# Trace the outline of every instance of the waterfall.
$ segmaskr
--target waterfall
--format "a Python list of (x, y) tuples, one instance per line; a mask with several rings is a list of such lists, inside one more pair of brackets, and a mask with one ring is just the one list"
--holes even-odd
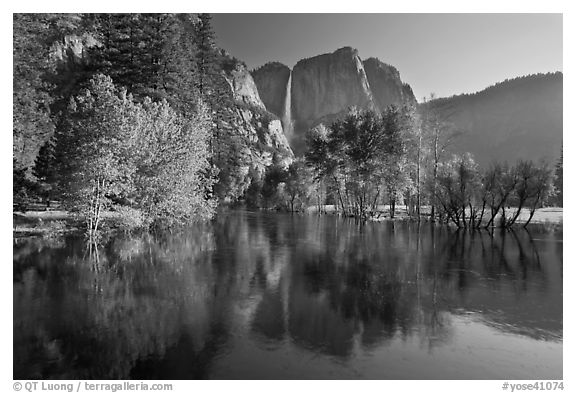
[(291, 89), (292, 71), (290, 71), (289, 79), (287, 83), (285, 101), (284, 110), (282, 121), (284, 133), (289, 140), (292, 135), (293, 130), (293, 126), (291, 106)]

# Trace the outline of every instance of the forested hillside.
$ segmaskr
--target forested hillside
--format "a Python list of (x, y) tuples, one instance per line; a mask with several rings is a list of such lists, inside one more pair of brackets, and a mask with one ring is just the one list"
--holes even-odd
[(444, 119), (453, 124), (454, 130), (459, 134), (450, 149), (454, 152), (470, 151), (479, 164), (485, 168), (491, 161), (503, 161), (514, 162), (519, 159), (543, 159), (554, 163), (560, 156), (562, 144), (562, 112), (563, 76), (561, 72), (545, 74), (539, 74), (516, 78), (499, 83), (480, 92), (432, 100), (423, 106), (434, 110)]
[[(95, 221), (101, 209), (123, 206), (144, 221), (173, 221), (211, 216), (217, 201), (234, 201), (242, 197), (252, 182), (261, 181), (268, 167), (274, 164), (287, 166), (291, 161), (292, 153), (283, 134), (280, 121), (265, 109), (258, 96), (253, 80), (242, 62), (230, 56), (215, 45), (210, 15), (202, 14), (14, 14), (13, 144), (14, 196), (16, 202), (32, 195), (40, 195), (48, 201), (55, 198), (67, 203), (69, 210), (93, 210)], [(88, 207), (77, 200), (89, 200)], [(94, 193), (92, 200), (85, 193)]]

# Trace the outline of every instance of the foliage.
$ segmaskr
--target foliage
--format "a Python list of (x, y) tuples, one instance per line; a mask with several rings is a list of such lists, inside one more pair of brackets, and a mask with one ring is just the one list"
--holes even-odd
[(298, 159), (291, 163), (287, 170), (282, 193), (284, 196), (285, 204), (289, 211), (293, 212), (296, 210), (300, 210), (306, 207), (314, 191), (313, 182), (313, 176), (303, 159)]
[(59, 155), (67, 157), (66, 161), (59, 163), (59, 184), (61, 196), (66, 206), (86, 219), (89, 233), (97, 231), (104, 211), (111, 210), (113, 204), (124, 204), (141, 210), (147, 224), (173, 225), (187, 220), (211, 217), (215, 206), (211, 194), (212, 181), (206, 174), (208, 170), (206, 116), (201, 112), (192, 120), (175, 113), (165, 101), (158, 103), (147, 100), (142, 104), (137, 103), (126, 91), (115, 87), (108, 76), (98, 75), (92, 80), (90, 89), (83, 92), (71, 102), (69, 125), (66, 131), (58, 135)]
[(13, 14), (13, 154), (18, 166), (22, 166), (26, 169), (32, 165), (40, 147), (53, 131), (54, 125), (50, 118), (50, 105), (52, 101), (51, 92), (52, 86), (45, 80), (45, 76), (51, 69), (49, 58), (49, 51), (53, 36), (50, 16), (45, 14)]
[[(436, 203), (440, 208), (440, 215), (452, 222), (459, 227), (474, 226), (483, 219), (481, 218), (482, 211), (479, 216), (475, 206), (477, 206), (477, 197), (481, 186), (478, 168), (471, 154), (467, 153), (459, 156), (455, 156), (449, 161), (440, 165), (433, 197)], [(469, 209), (469, 214), (467, 217), (467, 209)]]
[[(440, 164), (437, 179), (436, 186), (428, 189), (435, 190), (433, 195), (434, 201), (439, 207), (440, 217), (447, 222), (451, 222), (459, 227), (488, 227), (494, 225), (505, 227), (510, 227), (515, 224), (524, 208), (529, 210), (529, 216), (524, 225), (530, 222), (537, 208), (542, 206), (554, 195), (553, 176), (552, 171), (547, 164), (543, 163), (538, 165), (531, 161), (520, 160), (513, 167), (506, 164), (494, 163), (481, 174), (471, 155), (468, 153), (460, 156), (454, 156), (450, 161)], [(508, 207), (513, 207), (512, 214), (507, 218), (507, 211)]]
[(372, 111), (360, 111), (353, 109), (341, 120), (337, 120), (328, 129), (321, 125), (308, 134), (308, 150), (306, 154), (307, 161), (314, 169), (318, 180), (323, 179), (336, 190), (337, 198), (344, 214), (366, 217), (369, 212), (373, 214), (380, 196), (386, 192), (391, 203), (393, 215), (395, 201), (410, 185), (411, 181), (406, 170), (407, 162), (406, 148), (407, 132), (410, 125), (406, 120), (406, 109), (392, 106), (380, 115)]
[(67, 129), (58, 135), (59, 154), (67, 159), (59, 163), (59, 184), (61, 196), (66, 207), (71, 211), (76, 212), (86, 219), (89, 233), (97, 232), (103, 211), (108, 210), (112, 203), (111, 195), (120, 197), (130, 193), (133, 188), (133, 174), (135, 169), (132, 157), (132, 145), (136, 132), (135, 127), (138, 123), (138, 108), (124, 92), (117, 91), (109, 77), (101, 75), (93, 79), (89, 90), (84, 91), (70, 102), (70, 116)]
[(138, 207), (142, 209), (151, 220), (157, 224), (167, 225), (180, 224), (187, 221), (199, 219), (206, 219), (212, 216), (215, 206), (212, 190), (213, 180), (211, 176), (209, 163), (207, 114), (205, 109), (190, 119), (177, 114), (166, 102), (154, 103), (149, 100), (142, 105), (141, 124), (136, 137), (135, 146), (135, 158), (136, 170), (134, 176), (134, 195), (130, 197)]

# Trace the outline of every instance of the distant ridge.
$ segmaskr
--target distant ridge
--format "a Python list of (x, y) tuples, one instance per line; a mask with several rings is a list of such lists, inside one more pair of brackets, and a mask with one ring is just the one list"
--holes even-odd
[(438, 112), (444, 119), (454, 124), (455, 128), (463, 134), (454, 140), (451, 150), (455, 152), (470, 151), (481, 166), (487, 166), (492, 160), (513, 162), (520, 159), (546, 160), (552, 163), (560, 157), (562, 145), (563, 117), (563, 72), (554, 73), (536, 74), (509, 79), (491, 86), (477, 93), (456, 95), (448, 98), (439, 98), (420, 105), (424, 108), (431, 108)]

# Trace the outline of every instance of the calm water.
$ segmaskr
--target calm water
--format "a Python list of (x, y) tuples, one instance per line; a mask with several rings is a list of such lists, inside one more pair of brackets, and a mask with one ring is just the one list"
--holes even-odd
[(230, 379), (354, 379), (562, 379), (562, 235), (539, 230), (472, 234), (418, 223), (370, 223), (358, 226), (354, 221), (330, 217), (235, 212), (221, 215), (215, 222), (178, 233), (114, 238), (95, 250), (79, 239), (46, 240), (38, 239), (17, 240), (14, 245), (14, 379), (64, 378), (69, 379), (190, 379), (201, 378)]

